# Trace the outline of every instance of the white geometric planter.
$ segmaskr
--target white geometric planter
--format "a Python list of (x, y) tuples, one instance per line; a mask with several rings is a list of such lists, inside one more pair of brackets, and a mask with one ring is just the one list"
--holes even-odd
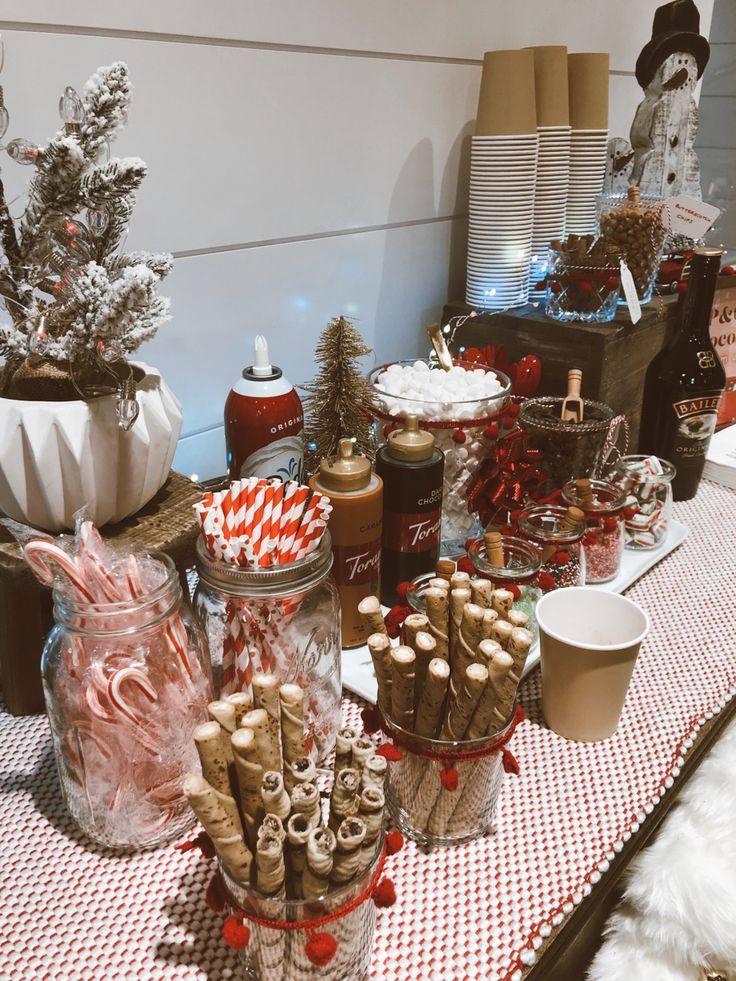
[(40, 402), (0, 398), (0, 510), (12, 518), (49, 531), (74, 530), (74, 513), (85, 504), (89, 518), (99, 527), (109, 522), (117, 522), (137, 512), (157, 493), (168, 477), (182, 423), (181, 405), (156, 370), (140, 362), (136, 364), (146, 375), (136, 386), (140, 413), (130, 432), (123, 431), (116, 420), (116, 395), (105, 395), (90, 401)]

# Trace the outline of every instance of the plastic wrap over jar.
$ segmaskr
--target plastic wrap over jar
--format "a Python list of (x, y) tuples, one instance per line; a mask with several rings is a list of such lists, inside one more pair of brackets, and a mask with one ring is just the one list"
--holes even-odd
[(409, 837), (426, 847), (455, 846), (474, 840), (490, 830), (498, 801), (507, 755), (505, 744), (512, 733), (517, 711), (515, 707), (507, 724), (496, 732), (475, 740), (453, 741), (424, 738), (403, 729), (384, 718), (383, 727), (386, 736), (399, 748), (400, 760), (389, 759), (386, 786), (386, 798), (393, 822)]
[(587, 525), (582, 521), (569, 530), (560, 526), (567, 512), (567, 507), (540, 505), (525, 509), (517, 518), (520, 534), (540, 549), (542, 562), (537, 581), (543, 592), (565, 587), (586, 585), (586, 557), (583, 542)]
[(305, 690), (305, 718), (310, 755), (319, 763), (333, 749), (340, 720), (341, 674), (340, 608), (338, 592), (332, 574), (332, 548), (329, 534), (325, 533), (318, 549), (303, 560), (269, 568), (246, 569), (212, 560), (199, 540), (197, 547), (197, 566), (200, 577), (194, 600), (195, 610), (205, 630), (212, 658), (216, 689), (222, 694), (250, 690), (253, 673), (259, 671), (275, 674), (281, 683), (296, 683)]
[[(235, 882), (221, 866), (221, 872), (226, 887), (250, 932), (248, 944), (241, 952), (244, 976), (255, 981), (308, 981), (313, 978), (325, 981), (357, 981), (368, 976), (375, 932), (376, 908), (371, 896), (371, 890), (379, 877), (384, 854), (383, 833), (378, 839), (375, 857), (368, 868), (349, 884), (329, 891), (320, 899), (292, 900), (265, 896), (252, 887), (245, 887)], [(327, 960), (321, 963), (315, 951), (310, 958), (308, 945), (317, 938), (322, 938), (322, 948), (326, 937), (330, 937)], [(270, 921), (283, 925), (271, 927), (264, 921)]]
[(181, 790), (182, 777), (198, 765), (192, 730), (207, 717), (207, 703), (213, 698), (209, 659), (203, 632), (183, 600), (177, 570), (165, 554), (139, 558), (142, 579), (147, 583), (147, 563), (161, 580), (139, 600), (100, 604), (73, 602), (69, 596), (54, 592), (56, 625), (48, 636), (42, 656), (43, 685), (63, 798), (71, 814), (84, 833), (104, 846), (115, 848), (139, 848), (155, 846), (177, 836), (193, 822), (191, 810)]
[[(444, 552), (450, 543), (462, 543), (474, 531), (481, 531), (477, 516), (469, 511), (467, 494), (482, 462), (491, 454), (499, 436), (516, 425), (514, 418), (505, 416), (511, 388), (510, 378), (492, 367), (455, 361), (451, 372), (447, 373), (423, 360), (397, 362), (376, 367), (368, 377), (374, 388), (374, 430), (378, 446), (384, 441), (386, 432), (404, 420), (407, 414), (416, 414), (422, 427), (432, 432), (437, 446), (445, 455), (441, 533)], [(426, 392), (441, 385), (454, 387), (458, 394), (441, 400), (427, 398)], [(484, 387), (488, 390), (474, 397), (467, 396)]]
[(676, 472), (674, 465), (662, 459), (640, 455), (630, 455), (621, 458), (616, 467), (616, 478), (624, 494), (625, 547), (634, 550), (648, 550), (658, 547), (667, 536), (672, 506), (672, 489), (671, 484)]
[(587, 529), (583, 541), (586, 559), (586, 583), (590, 585), (608, 582), (616, 577), (619, 571), (624, 547), (624, 495), (620, 487), (606, 481), (591, 480), (592, 502), (582, 497), (575, 482), (571, 481), (562, 488), (562, 496), (564, 501), (581, 509), (585, 515)]

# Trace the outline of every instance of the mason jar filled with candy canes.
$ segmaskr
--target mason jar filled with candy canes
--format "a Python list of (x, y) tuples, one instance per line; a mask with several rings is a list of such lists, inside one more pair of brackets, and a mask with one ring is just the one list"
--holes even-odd
[(586, 581), (588, 585), (608, 582), (615, 578), (619, 571), (624, 547), (624, 494), (620, 487), (607, 481), (583, 478), (566, 483), (562, 490), (562, 497), (566, 504), (576, 506), (584, 512), (587, 529), (584, 540), (586, 559)]
[(169, 557), (159, 553), (130, 553), (107, 546), (90, 523), (84, 523), (77, 542), (30, 539), (23, 548), (26, 559), (43, 584), (53, 586), (55, 626), (49, 634), (42, 655), (43, 686), (62, 793), (69, 812), (84, 833), (107, 848), (151, 848), (177, 836), (193, 822), (182, 788), (182, 778), (197, 761), (191, 737), (195, 727), (207, 718), (207, 706), (213, 697), (209, 659), (202, 630), (183, 600), (178, 571)]
[(235, 693), (250, 693), (255, 672), (274, 674), (280, 683), (297, 683), (305, 692), (304, 714), (307, 726), (307, 751), (319, 763), (333, 750), (340, 717), (341, 679), (341, 615), (339, 593), (332, 574), (333, 548), (326, 526), (332, 508), (325, 496), (297, 483), (253, 478), (233, 482), (227, 490), (206, 495), (195, 508), (203, 532), (197, 544), (197, 569), (200, 576), (193, 603), (208, 640), (217, 691), (221, 697)]
[(677, 470), (673, 464), (656, 456), (628, 455), (621, 458), (616, 465), (617, 481), (624, 493), (625, 547), (636, 550), (648, 550), (658, 547), (667, 537), (672, 505), (672, 481)]
[(586, 585), (586, 559), (583, 541), (586, 531), (585, 515), (579, 508), (548, 505), (537, 505), (523, 510), (518, 517), (518, 526), (521, 536), (536, 545), (541, 553), (541, 566), (537, 579), (540, 588), (544, 593), (557, 588)]

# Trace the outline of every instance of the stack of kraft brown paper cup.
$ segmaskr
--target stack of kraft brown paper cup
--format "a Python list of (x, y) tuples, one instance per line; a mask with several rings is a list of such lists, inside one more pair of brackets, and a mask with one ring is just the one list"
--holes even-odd
[(570, 172), (565, 233), (583, 235), (596, 233), (597, 225), (597, 198), (602, 192), (606, 166), (608, 133), (609, 77), (609, 55), (605, 53), (575, 53), (568, 56), (570, 120), (572, 129), (570, 161)]
[(472, 140), (469, 211), (468, 262), (466, 303), (485, 309), (498, 309), (526, 304), (528, 296), (538, 144), (533, 55), (529, 50), (502, 50), (487, 52), (484, 57), (475, 133)]

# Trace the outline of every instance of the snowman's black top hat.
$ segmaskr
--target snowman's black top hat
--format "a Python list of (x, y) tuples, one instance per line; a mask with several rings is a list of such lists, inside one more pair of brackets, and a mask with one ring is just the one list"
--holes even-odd
[(650, 83), (660, 65), (672, 54), (678, 51), (689, 53), (695, 57), (698, 68), (698, 78), (701, 77), (709, 59), (710, 47), (707, 39), (700, 34), (700, 16), (694, 0), (673, 0), (657, 9), (654, 16), (652, 37), (642, 51), (636, 63), (636, 78), (643, 89)]

